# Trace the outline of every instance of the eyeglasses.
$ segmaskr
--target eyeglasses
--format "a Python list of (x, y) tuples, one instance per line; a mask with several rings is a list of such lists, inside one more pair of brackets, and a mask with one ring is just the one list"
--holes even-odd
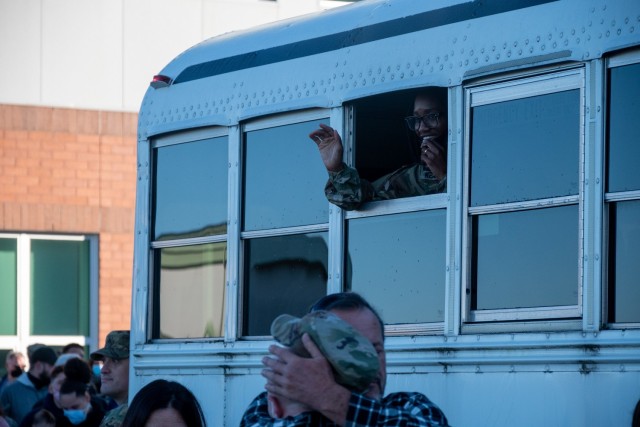
[(428, 127), (432, 128), (438, 126), (439, 122), (439, 118), (442, 113), (431, 113), (421, 116), (413, 116), (405, 117), (405, 121), (410, 130), (417, 131), (420, 127), (421, 123)]

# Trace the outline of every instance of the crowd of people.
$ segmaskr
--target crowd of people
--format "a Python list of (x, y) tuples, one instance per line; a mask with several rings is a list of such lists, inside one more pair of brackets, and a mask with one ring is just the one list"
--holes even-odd
[[(269, 346), (270, 355), (263, 358), (265, 389), (249, 405), (242, 418), (241, 426), (370, 426), (448, 426), (447, 418), (439, 408), (423, 394), (415, 392), (396, 392), (385, 395), (386, 371), (383, 321), (374, 308), (357, 293), (346, 292), (327, 295), (319, 300), (302, 319), (282, 315), (273, 321), (271, 332), (280, 345)], [(0, 427), (52, 427), (56, 426), (107, 427), (207, 427), (201, 406), (192, 392), (182, 384), (158, 378), (142, 387), (129, 403), (129, 331), (113, 331), (107, 337), (105, 346), (90, 355), (90, 363), (84, 359), (84, 349), (76, 345), (66, 348), (60, 356), (50, 347), (39, 345), (28, 350), (29, 370), (19, 373), (16, 366), (24, 371), (25, 365), (19, 353), (9, 353), (6, 359), (7, 374), (0, 397)], [(99, 380), (94, 375), (91, 364), (102, 363)]]
[[(90, 359), (86, 361), (84, 347), (76, 343), (64, 346), (59, 354), (51, 347), (39, 344), (30, 345), (26, 357), (20, 352), (8, 352), (5, 362), (6, 374), (3, 378), (0, 393), (0, 427), (63, 426), (96, 427), (106, 425), (121, 425), (123, 414), (117, 424), (107, 424), (128, 401), (128, 377), (129, 331), (114, 331), (108, 335), (105, 347), (91, 354)], [(125, 369), (115, 369), (113, 364), (122, 365)], [(30, 367), (25, 372), (27, 359)]]

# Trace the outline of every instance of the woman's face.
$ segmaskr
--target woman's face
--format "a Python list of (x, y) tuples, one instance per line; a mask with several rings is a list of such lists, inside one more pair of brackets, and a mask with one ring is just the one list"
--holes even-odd
[(78, 395), (73, 392), (72, 393), (60, 394), (60, 405), (62, 409), (69, 410), (85, 410), (90, 402), (90, 396), (86, 393), (82, 395)]
[(145, 427), (188, 427), (178, 411), (173, 408), (166, 408), (162, 409), (158, 409), (153, 412), (145, 424)]
[(53, 396), (55, 404), (60, 408), (60, 395), (59, 391), (62, 384), (65, 380), (65, 374), (61, 372), (56, 376), (52, 380), (49, 386), (49, 391)]

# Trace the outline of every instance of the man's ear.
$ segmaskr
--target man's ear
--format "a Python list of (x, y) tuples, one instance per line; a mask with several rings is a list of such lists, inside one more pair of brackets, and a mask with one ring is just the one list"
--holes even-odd
[(284, 412), (278, 398), (274, 396), (270, 393), (267, 394), (268, 405), (268, 409), (269, 415), (273, 418), (278, 419), (283, 418)]

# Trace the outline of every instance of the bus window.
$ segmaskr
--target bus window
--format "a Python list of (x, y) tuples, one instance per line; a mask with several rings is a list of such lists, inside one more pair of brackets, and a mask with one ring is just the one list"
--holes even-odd
[(226, 267), (228, 160), (228, 139), (226, 135), (191, 140), (186, 136), (180, 139), (168, 138), (168, 142), (161, 139), (155, 142), (153, 150), (154, 172), (152, 202), (153, 254), (152, 259), (153, 273), (152, 338), (188, 338), (221, 337), (223, 332), (224, 298)]
[(328, 204), (323, 192), (327, 174), (318, 157), (317, 148), (308, 138), (308, 134), (322, 123), (328, 124), (327, 119), (316, 119), (282, 125), (282, 119), (245, 124), (243, 152), (242, 242), (243, 260), (243, 291), (242, 336), (262, 336), (270, 334), (269, 326), (274, 318), (283, 313), (299, 316), (304, 314), (312, 303), (326, 293), (328, 272), (328, 248), (327, 244), (329, 211)]
[(355, 114), (355, 141), (354, 145), (355, 159), (354, 165), (360, 177), (372, 183), (375, 192), (373, 200), (381, 200), (433, 194), (446, 192), (448, 120), (447, 115), (447, 89), (439, 87), (430, 87), (417, 90), (403, 91), (366, 98), (353, 103)]
[(579, 170), (581, 150), (582, 72), (577, 70), (559, 76), (526, 80), (514, 85), (497, 84), (471, 90), (470, 129), (469, 193), (470, 233), (471, 244), (469, 309), (473, 320), (514, 320), (553, 317), (576, 317), (580, 314), (579, 228)]
[(640, 251), (640, 200), (637, 193), (640, 188), (640, 175), (637, 170), (637, 166), (640, 162), (640, 132), (637, 126), (637, 118), (640, 114), (640, 55), (636, 55), (634, 63), (614, 67), (609, 70), (609, 125), (608, 134), (606, 199), (609, 216), (609, 258), (608, 281), (609, 298), (608, 321), (614, 323), (623, 323), (640, 322), (640, 313), (637, 308), (640, 301), (640, 288), (637, 281), (640, 276), (640, 265), (637, 261), (637, 255)]
[(445, 301), (445, 230), (446, 221), (444, 209), (412, 212), (393, 215), (376, 216), (350, 220), (347, 226), (348, 259), (346, 263), (347, 273), (347, 288), (364, 296), (375, 306), (379, 308), (387, 324), (409, 324), (443, 322)]
[[(360, 293), (381, 311), (390, 334), (401, 333), (409, 324), (412, 331), (441, 330), (444, 319), (446, 268), (446, 201), (432, 194), (446, 192), (446, 171), (448, 132), (447, 89), (430, 87), (396, 92), (364, 98), (353, 103), (353, 163), (361, 178), (373, 183), (377, 193), (374, 200), (381, 200), (367, 206), (366, 210), (355, 215), (347, 214), (344, 267), (344, 284), (346, 289)], [(442, 179), (435, 178), (421, 157), (421, 136), (430, 135), (440, 145)], [(394, 206), (392, 215), (384, 206)], [(430, 187), (431, 183), (436, 183), (437, 189)], [(417, 199), (413, 196), (428, 196)], [(432, 177), (425, 180), (425, 174)]]

